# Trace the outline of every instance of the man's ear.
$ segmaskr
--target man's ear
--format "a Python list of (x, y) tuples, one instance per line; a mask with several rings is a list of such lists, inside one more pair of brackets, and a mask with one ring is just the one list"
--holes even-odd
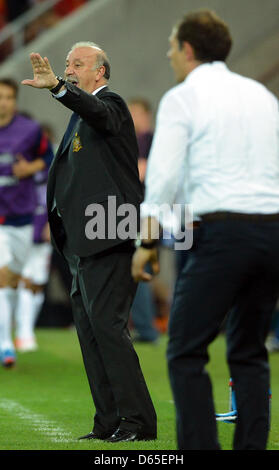
[(106, 71), (105, 66), (104, 67), (103, 65), (99, 67), (99, 73), (98, 80), (99, 80), (104, 76), (105, 72)]
[(184, 41), (183, 44), (183, 49), (186, 56), (187, 61), (191, 61), (195, 60), (195, 54), (194, 49), (190, 43), (186, 41)]

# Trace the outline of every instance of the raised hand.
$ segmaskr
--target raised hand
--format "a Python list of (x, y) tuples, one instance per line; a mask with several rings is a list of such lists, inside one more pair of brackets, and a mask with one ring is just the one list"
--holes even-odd
[(51, 89), (55, 87), (58, 83), (58, 82), (47, 58), (47, 57), (42, 58), (39, 53), (31, 53), (30, 56), (31, 63), (33, 70), (34, 76), (33, 80), (31, 79), (26, 79), (21, 82), (24, 86), (25, 85), (31, 86), (37, 88), (44, 88)]

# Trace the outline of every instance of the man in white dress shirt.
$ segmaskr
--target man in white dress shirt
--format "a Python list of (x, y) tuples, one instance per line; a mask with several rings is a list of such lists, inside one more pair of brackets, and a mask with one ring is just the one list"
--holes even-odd
[(150, 210), (150, 205), (174, 204), (183, 172), (187, 197), (185, 203), (193, 205), (194, 216), (201, 219), (198, 241), (190, 252), (188, 261), (177, 279), (169, 328), (168, 362), (170, 378), (176, 406), (178, 443), (179, 449), (219, 449), (210, 379), (205, 369), (208, 359), (208, 346), (217, 335), (226, 313), (230, 310), (227, 329), (227, 359), (235, 385), (238, 416), (234, 439), (234, 449), (264, 449), (268, 438), (269, 418), (268, 392), (270, 383), (268, 360), (265, 343), (271, 317), (279, 292), (279, 141), (278, 101), (262, 84), (229, 71), (225, 63), (232, 44), (228, 26), (212, 12), (203, 10), (188, 15), (175, 27), (170, 38), (169, 58), (179, 84), (164, 94), (159, 107), (156, 128), (147, 171), (145, 202), (142, 207), (144, 236), (133, 258), (132, 272), (135, 280), (149, 280), (151, 276), (144, 272), (145, 263), (150, 262), (155, 274), (159, 269), (155, 241), (146, 230), (148, 225), (155, 229), (158, 222), (155, 212)]

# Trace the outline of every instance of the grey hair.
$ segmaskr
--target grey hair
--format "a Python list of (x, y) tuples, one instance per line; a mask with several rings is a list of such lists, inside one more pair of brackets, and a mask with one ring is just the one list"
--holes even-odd
[(68, 54), (68, 55), (74, 50), (77, 48), (82, 47), (90, 47), (98, 51), (97, 54), (96, 62), (94, 66), (93, 70), (97, 69), (102, 66), (106, 67), (105, 68), (104, 78), (108, 80), (109, 80), (110, 76), (110, 63), (106, 53), (101, 49), (99, 45), (93, 42), (89, 41), (82, 41), (75, 43), (71, 48)]

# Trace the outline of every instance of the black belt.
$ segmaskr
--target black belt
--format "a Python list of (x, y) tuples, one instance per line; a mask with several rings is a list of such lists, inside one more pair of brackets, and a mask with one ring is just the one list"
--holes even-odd
[(251, 214), (232, 212), (221, 211), (217, 212), (209, 213), (201, 216), (202, 221), (207, 222), (207, 221), (230, 220), (245, 220), (253, 222), (279, 221), (279, 213), (267, 214), (261, 214), (257, 213)]

